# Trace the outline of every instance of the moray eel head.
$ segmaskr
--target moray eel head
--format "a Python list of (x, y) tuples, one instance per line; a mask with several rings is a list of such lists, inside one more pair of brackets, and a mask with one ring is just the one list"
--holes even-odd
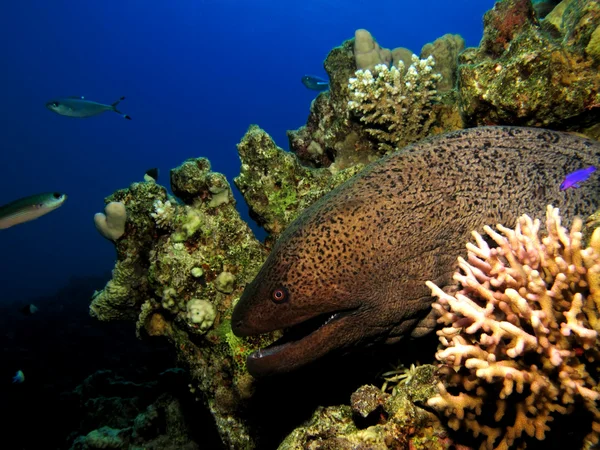
[(294, 240), (303, 238), (296, 236), (290, 240), (283, 239), (279, 241), (287, 241), (286, 249), (276, 246), (258, 275), (246, 288), (232, 315), (232, 329), (235, 335), (245, 337), (283, 329), (283, 337), (268, 347), (252, 353), (247, 360), (247, 367), (252, 376), (262, 376), (291, 371), (312, 361), (319, 358), (334, 349), (348, 345), (360, 336), (353, 336), (352, 330), (360, 330), (363, 310), (361, 303), (348, 294), (347, 287), (327, 280), (322, 272), (315, 267), (309, 267), (311, 258), (301, 258), (290, 253)]

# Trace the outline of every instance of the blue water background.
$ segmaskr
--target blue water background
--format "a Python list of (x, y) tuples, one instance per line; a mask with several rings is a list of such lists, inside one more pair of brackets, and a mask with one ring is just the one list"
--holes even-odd
[[(0, 129), (0, 204), (43, 191), (63, 191), (70, 197), (62, 208), (35, 221), (0, 231), (0, 301), (21, 299), (53, 292), (74, 276), (105, 273), (114, 266), (115, 247), (99, 235), (93, 224), (93, 214), (103, 209), (103, 197), (140, 179), (148, 167), (160, 167), (163, 184), (168, 185), (168, 171), (189, 157), (208, 156), (215, 171), (224, 172), (231, 182), (240, 169), (235, 146), (250, 124), (256, 123), (270, 133), (280, 147), (287, 148), (286, 130), (304, 125), (314, 93), (303, 87), (299, 80), (305, 73), (326, 76), (321, 64), (329, 50), (352, 37), (356, 28), (367, 28), (384, 47), (406, 46), (418, 54), (422, 45), (448, 33), (461, 33), (468, 46), (477, 46), (481, 38), (483, 13), (494, 5), (492, 0), (404, 2), (395, 0), (305, 1), (187, 0), (169, 1), (106, 1), (22, 0), (0, 4), (0, 39), (2, 43)], [(110, 103), (126, 95), (120, 109), (134, 118), (129, 122), (112, 113), (89, 119), (73, 119), (56, 115), (43, 106), (53, 96), (85, 95), (89, 99)], [(239, 208), (247, 218), (247, 209), (236, 190)]]

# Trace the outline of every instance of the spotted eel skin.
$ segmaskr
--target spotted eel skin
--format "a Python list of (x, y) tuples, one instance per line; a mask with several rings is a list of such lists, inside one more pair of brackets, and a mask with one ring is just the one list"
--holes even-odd
[(600, 177), (595, 173), (578, 189), (558, 190), (566, 174), (591, 165), (600, 166), (600, 143), (569, 134), (541, 129), (512, 127), (478, 127), (433, 137), (404, 148), (364, 169), (361, 173), (329, 193), (303, 212), (282, 234), (256, 278), (247, 286), (232, 315), (232, 331), (239, 336), (249, 336), (286, 328), (292, 338), (255, 352), (248, 357), (247, 366), (251, 374), (258, 376), (290, 371), (336, 350), (380, 342), (397, 342), (403, 335), (419, 336), (431, 331), (435, 324), (430, 307), (433, 300), (424, 281), (431, 280), (439, 286), (451, 285), (457, 256), (463, 255), (472, 230), (499, 223), (512, 227), (523, 213), (543, 219), (547, 204), (558, 206), (567, 223), (576, 215), (584, 217), (596, 211), (600, 198)]

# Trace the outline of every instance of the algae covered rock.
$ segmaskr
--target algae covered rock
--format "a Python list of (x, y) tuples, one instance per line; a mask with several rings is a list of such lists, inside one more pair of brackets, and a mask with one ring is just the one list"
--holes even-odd
[[(479, 125), (502, 124), (545, 127), (559, 129), (580, 129), (598, 122), (597, 105), (600, 99), (599, 95), (600, 77), (595, 61), (585, 51), (595, 29), (600, 23), (597, 2), (572, 1), (560, 18), (560, 28), (550, 32), (538, 20), (529, 0), (502, 0), (484, 17), (484, 35), (480, 47), (468, 49), (461, 54), (458, 75), (459, 94), (464, 118), (470, 126)], [(554, 10), (544, 21), (552, 20)], [(554, 11), (561, 11), (560, 4)]]
[(174, 195), (179, 198), (187, 204), (192, 204), (197, 201), (203, 201), (208, 200), (211, 207), (215, 207), (233, 200), (231, 193), (229, 184), (223, 174), (212, 172), (210, 162), (205, 158), (192, 158), (187, 160), (177, 168), (171, 170), (171, 184)]
[(350, 98), (348, 81), (354, 74), (357, 69), (354, 53), (354, 38), (346, 41), (340, 46), (331, 50), (324, 62), (324, 67), (329, 76), (330, 84), (330, 91), (319, 94), (312, 103), (306, 125), (296, 130), (287, 131), (291, 151), (295, 153), (302, 162), (317, 167), (328, 167), (335, 161), (340, 169), (346, 168), (356, 164), (364, 164), (372, 161), (377, 151), (376, 143), (367, 139), (360, 124), (348, 121), (348, 102)]
[(325, 407), (319, 407), (308, 421), (302, 426), (294, 430), (279, 446), (279, 450), (295, 450), (314, 449), (343, 450), (359, 449), (382, 450), (394, 449), (411, 450), (449, 450), (457, 447), (455, 443), (450, 439), (446, 430), (435, 415), (417, 406), (437, 392), (435, 387), (436, 379), (433, 366), (426, 365), (411, 369), (412, 374), (395, 388), (391, 394), (382, 391), (374, 386), (363, 386), (353, 393), (351, 399), (351, 406), (346, 405)]
[[(253, 346), (232, 335), (229, 320), (234, 302), (239, 298), (245, 284), (250, 281), (263, 262), (266, 252), (237, 212), (229, 184), (223, 175), (211, 171), (208, 159), (190, 159), (171, 172), (172, 190), (183, 198), (185, 204), (167, 195), (165, 188), (154, 182), (135, 183), (113, 194), (107, 201), (120, 201), (127, 207), (128, 218), (124, 235), (116, 242), (117, 261), (112, 278), (103, 289), (95, 294), (90, 307), (91, 314), (103, 320), (124, 319), (137, 320), (138, 336), (160, 336), (171, 341), (179, 357), (189, 370), (193, 381), (192, 388), (212, 413), (224, 443), (234, 448), (252, 448), (252, 442), (244, 418), (231, 408), (221, 407), (219, 403), (224, 398), (238, 402), (250, 389), (243, 380), (243, 393), (237, 392), (237, 379), (246, 380), (244, 369), (245, 357)], [(267, 337), (258, 340), (256, 344), (265, 345)], [(229, 394), (217, 396), (215, 392), (225, 390)], [(217, 278), (224, 273), (229, 274), (226, 280)]]
[(302, 166), (296, 156), (277, 147), (269, 135), (257, 126), (251, 126), (238, 145), (238, 152), (242, 162), (241, 173), (234, 181), (250, 208), (250, 216), (271, 235), (271, 239), (275, 239), (300, 212), (326, 193), (358, 172), (361, 167), (356, 167), (333, 174), (329, 169), (313, 169)]
[(166, 201), (167, 195), (165, 188), (153, 182), (132, 183), (129, 188), (117, 191), (106, 199), (104, 203), (119, 202), (125, 205), (128, 217), (124, 233), (115, 244), (118, 256), (116, 265), (113, 271), (113, 277), (103, 290), (94, 293), (90, 307), (90, 313), (100, 320), (135, 319), (141, 306), (151, 294), (151, 289), (148, 283), (147, 275), (149, 267), (148, 254), (155, 244), (155, 221), (150, 215), (155, 201)]

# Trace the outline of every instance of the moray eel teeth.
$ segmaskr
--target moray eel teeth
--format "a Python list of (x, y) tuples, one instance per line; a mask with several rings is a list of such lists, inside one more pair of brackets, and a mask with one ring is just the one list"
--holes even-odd
[[(281, 371), (282, 367), (289, 371), (307, 363), (329, 352), (340, 345), (333, 339), (328, 339), (349, 325), (344, 322), (352, 321), (352, 311), (339, 311), (339, 312), (323, 314), (293, 326), (285, 329), (283, 337), (266, 348), (262, 348), (252, 353), (247, 359), (248, 370), (252, 373), (258, 373), (262, 376)], [(321, 344), (329, 340), (333, 345)]]

